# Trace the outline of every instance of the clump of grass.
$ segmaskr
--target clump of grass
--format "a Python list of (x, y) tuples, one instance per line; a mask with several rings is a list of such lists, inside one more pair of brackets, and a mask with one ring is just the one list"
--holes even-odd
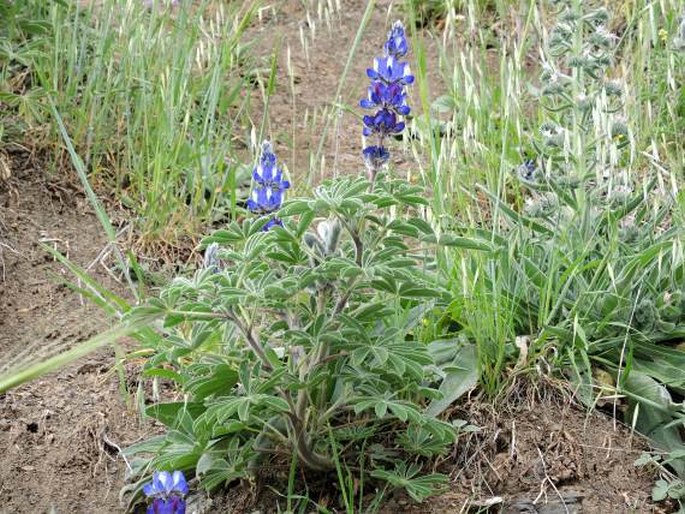
[[(611, 13), (588, 3), (555, 1), (546, 12), (533, 5), (521, 11), (522, 33), (539, 32), (543, 42), (540, 78), (529, 85), (517, 35), (502, 43), (498, 73), (487, 66), (487, 49), (468, 44), (456, 50), (451, 93), (434, 104), (438, 110), (453, 113), (441, 138), (434, 129), (423, 132), (432, 156), (424, 176), (438, 194), (433, 206), (438, 226), (465, 225), (464, 232), (487, 238), (496, 248), (494, 253), (451, 252), (444, 255), (445, 273), (452, 281), (455, 298), (448, 310), (455, 324), (478, 348), (480, 381), (486, 392), (496, 396), (506, 379), (504, 369), (562, 373), (573, 382), (582, 400), (593, 407), (610, 389), (628, 410), (625, 419), (668, 451), (676, 451), (683, 443), (676, 427), (685, 417), (677, 401), (685, 391), (678, 370), (685, 364), (682, 353), (673, 347), (685, 329), (682, 285), (684, 276), (681, 176), (683, 146), (672, 137), (682, 122), (677, 115), (679, 91), (675, 87), (683, 56), (660, 33), (674, 33), (674, 3), (660, 12), (651, 3), (623, 13), (628, 24), (622, 36), (611, 33)], [(676, 453), (668, 463), (682, 476), (685, 470)], [(556, 26), (547, 28), (541, 20), (556, 16)], [(644, 69), (656, 70), (646, 81)]]
[(30, 41), (31, 51), (22, 51), (17, 58), (35, 87), (25, 90), (12, 87), (17, 78), (8, 65), (1, 72), (3, 97), (28, 129), (17, 137), (20, 144), (52, 152), (58, 167), (65, 162), (64, 143), (48, 108), (47, 96), (51, 97), (92, 180), (106, 186), (131, 212), (142, 240), (172, 242), (197, 231), (221, 211), (216, 206), (232, 210), (237, 202), (234, 189), (245, 173), (234, 158), (239, 147), (235, 142), (253, 64), (246, 58), (243, 35), (256, 9), (235, 4), (212, 6), (206, 1), (195, 7), (185, 2), (172, 9), (159, 5), (150, 10), (141, 3), (105, 1), (92, 7), (27, 1), (22, 10), (26, 17), (50, 26), (41, 37)]

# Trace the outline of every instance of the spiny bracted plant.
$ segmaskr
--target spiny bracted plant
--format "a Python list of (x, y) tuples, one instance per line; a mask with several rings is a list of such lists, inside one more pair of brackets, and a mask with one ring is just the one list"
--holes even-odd
[[(490, 236), (498, 251), (463, 262), (464, 269), (471, 270), (472, 289), (453, 301), (452, 312), (470, 338), (478, 341), (483, 382), (492, 394), (498, 391), (504, 359), (517, 351), (515, 342), (529, 341), (528, 362), (533, 365), (545, 362), (565, 371), (577, 386), (580, 399), (593, 406), (608, 390), (625, 396), (626, 420), (669, 451), (679, 451), (683, 444), (678, 427), (685, 419), (685, 410), (675, 399), (685, 394), (685, 382), (680, 371), (685, 364), (685, 353), (675, 347), (685, 332), (685, 263), (682, 212), (676, 201), (676, 193), (659, 185), (672, 183), (670, 172), (659, 165), (647, 170), (636, 157), (636, 145), (624, 107), (625, 85), (610, 76), (616, 37), (607, 30), (609, 14), (604, 8), (593, 9), (587, 2), (557, 0), (552, 2), (557, 18), (545, 50), (539, 100), (547, 118), (530, 145), (533, 157), (514, 170), (525, 201), (512, 206), (484, 188), (492, 202), (493, 226)], [(492, 323), (483, 322), (481, 305), (498, 304)], [(683, 477), (685, 464), (681, 456), (668, 462)], [(491, 333), (501, 338), (493, 341), (486, 338)]]
[(431, 494), (444, 477), (422, 473), (422, 459), (441, 453), (455, 440), (456, 428), (435, 416), (447, 406), (428, 403), (445, 399), (435, 386), (445, 374), (435, 363), (451, 363), (454, 345), (422, 339), (422, 321), (446, 295), (437, 278), (434, 257), (437, 236), (421, 215), (427, 204), (422, 189), (388, 175), (386, 137), (403, 129), (397, 117), (408, 112), (404, 86), (411, 81), (407, 64), (397, 60), (408, 51), (402, 25), (396, 22), (389, 34), (384, 55), (367, 74), (373, 81), (362, 106), (379, 109), (376, 115), (364, 118), (365, 134), (378, 139), (363, 150), (369, 177), (334, 179), (314, 189), (312, 198), (283, 201), (289, 185), (268, 142), (264, 143), (253, 174), (254, 188), (247, 207), (257, 218), (249, 216), (204, 239), (205, 267), (190, 278), (177, 278), (153, 301), (130, 316), (163, 313), (165, 340), (145, 366), (147, 375), (172, 379), (184, 390), (184, 401), (154, 404), (146, 411), (170, 427), (166, 435), (129, 449), (131, 455), (149, 454), (135, 468), (144, 475), (150, 468), (190, 470), (208, 490), (257, 472), (269, 463), (292, 459), (303, 468), (326, 473), (343, 468), (366, 473), (393, 486), (403, 487), (417, 500)]

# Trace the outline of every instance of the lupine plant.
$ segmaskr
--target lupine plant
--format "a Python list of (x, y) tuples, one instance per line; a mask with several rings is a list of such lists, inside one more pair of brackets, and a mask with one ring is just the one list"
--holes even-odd
[(349, 469), (404, 489), (417, 500), (429, 495), (444, 477), (423, 473), (422, 459), (445, 451), (455, 438), (455, 427), (436, 418), (441, 409), (430, 403), (442, 399), (437, 385), (445, 372), (435, 363), (450, 364), (454, 345), (425, 339), (422, 321), (447, 297), (436, 276), (434, 257), (436, 235), (421, 215), (427, 204), (421, 189), (386, 173), (388, 135), (400, 133), (404, 125), (398, 118), (409, 113), (405, 88), (412, 80), (407, 63), (399, 61), (408, 51), (402, 23), (395, 23), (369, 77), (373, 80), (363, 107), (378, 109), (375, 115), (364, 118), (364, 133), (375, 141), (363, 150), (369, 176), (336, 179), (314, 188), (313, 197), (283, 201), (284, 191), (289, 188), (269, 143), (264, 143), (253, 173), (254, 187), (247, 205), (249, 215), (204, 239), (205, 265), (192, 278), (179, 277), (162, 291), (159, 298), (133, 312), (132, 317), (164, 313), (164, 341), (147, 363), (146, 374), (173, 380), (183, 390), (184, 401), (155, 404), (146, 410), (169, 427), (166, 436), (132, 447), (128, 453), (148, 456), (139, 461), (140, 470), (163, 467), (190, 471), (207, 490), (256, 473), (273, 462), (325, 473)]

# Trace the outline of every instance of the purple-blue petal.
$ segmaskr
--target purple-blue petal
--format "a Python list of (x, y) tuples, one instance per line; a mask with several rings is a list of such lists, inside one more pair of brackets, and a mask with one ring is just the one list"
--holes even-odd
[(173, 473), (172, 477), (173, 481), (172, 486), (172, 490), (181, 494), (182, 495), (188, 494), (189, 489), (184, 475), (182, 471), (177, 470)]
[(158, 494), (153, 482), (149, 482), (151, 483), (146, 483), (143, 487), (143, 491), (145, 495), (149, 497)]
[(149, 504), (146, 514), (185, 514), (186, 510), (186, 504), (184, 500), (177, 496), (171, 496), (167, 498), (155, 498), (150, 506)]

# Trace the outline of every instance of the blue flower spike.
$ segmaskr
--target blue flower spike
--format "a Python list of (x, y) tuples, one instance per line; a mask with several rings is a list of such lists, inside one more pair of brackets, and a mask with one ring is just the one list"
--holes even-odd
[[(290, 188), (290, 182), (284, 179), (283, 172), (277, 165), (277, 160), (270, 142), (263, 141), (259, 161), (253, 172), (254, 186), (246, 205), (248, 210), (255, 214), (262, 215), (267, 215), (279, 210), (283, 202), (286, 190)], [(263, 230), (267, 231), (277, 225), (281, 226), (282, 222), (277, 217), (273, 217), (264, 225)]]
[(173, 474), (166, 471), (153, 473), (152, 481), (143, 486), (143, 492), (148, 498), (152, 498), (152, 502), (148, 507), (147, 514), (185, 514), (186, 510), (186, 504), (183, 498), (189, 491), (188, 484), (182, 471), (174, 471)]
[(373, 68), (367, 69), (367, 75), (371, 80), (366, 97), (360, 101), (360, 108), (375, 110), (375, 114), (363, 116), (363, 136), (366, 138), (373, 137), (374, 143), (364, 146), (363, 155), (372, 184), (377, 174), (388, 162), (390, 154), (384, 143), (387, 137), (401, 134), (407, 126), (402, 118), (408, 115), (411, 110), (407, 102), (407, 86), (414, 82), (414, 77), (411, 73), (409, 63), (401, 60), (409, 51), (404, 25), (400, 21), (396, 21), (389, 32), (383, 47), (383, 55), (374, 59)]

